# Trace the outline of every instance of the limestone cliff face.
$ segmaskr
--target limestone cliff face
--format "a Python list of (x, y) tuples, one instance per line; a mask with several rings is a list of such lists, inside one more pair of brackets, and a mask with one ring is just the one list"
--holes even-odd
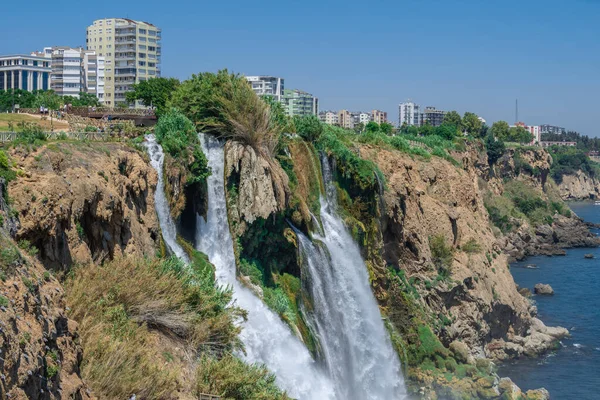
[[(0, 216), (4, 222), (0, 224), (0, 327), (0, 393), (2, 398), (21, 399), (58, 399), (65, 398), (88, 399), (93, 397), (81, 378), (79, 368), (82, 357), (82, 350), (78, 343), (77, 324), (67, 317), (63, 290), (61, 284), (33, 257), (24, 250), (19, 248), (10, 235), (15, 222), (7, 212), (2, 198), (0, 196)], [(3, 180), (0, 184), (0, 193), (3, 189)]]
[[(527, 300), (518, 292), (508, 266), (507, 258), (496, 241), (478, 184), (477, 168), (468, 168), (478, 163), (467, 156), (466, 170), (458, 168), (446, 161), (435, 157), (428, 161), (418, 161), (405, 154), (364, 145), (360, 155), (375, 162), (386, 177), (385, 206), (382, 227), (384, 257), (387, 263), (397, 266), (417, 282), (434, 282), (438, 272), (434, 266), (430, 238), (441, 235), (447, 244), (454, 248), (450, 279), (433, 285), (421, 285), (418, 289), (424, 299), (423, 305), (434, 315), (451, 315), (451, 324), (437, 334), (446, 345), (457, 340), (466, 343), (473, 356), (501, 359), (526, 353), (525, 344), (529, 342), (535, 332), (542, 330), (533, 319), (534, 311)], [(559, 332), (556, 337), (545, 334), (536, 351), (541, 352), (552, 344)], [(502, 351), (508, 346), (489, 345), (497, 342), (510, 343), (510, 354)]]
[(600, 181), (590, 177), (582, 171), (578, 171), (576, 174), (563, 176), (562, 182), (558, 185), (561, 196), (564, 200), (579, 200), (596, 199), (600, 198)]
[(157, 180), (156, 173), (138, 152), (123, 145), (112, 143), (103, 144), (59, 143), (44, 146), (31, 153), (16, 149), (11, 156), (23, 174), (9, 185), (10, 196), (14, 199), (14, 209), (18, 211), (20, 226), (16, 234), (17, 240), (26, 239), (40, 250), (39, 258), (47, 268), (66, 268), (75, 263), (84, 263), (122, 256), (136, 256), (153, 255), (159, 241), (160, 233), (154, 207), (154, 190)]
[(232, 198), (235, 204), (229, 204), (230, 216), (237, 220), (236, 225), (239, 229), (238, 235), (244, 232), (246, 224), (251, 224), (258, 218), (266, 219), (272, 214), (284, 210), (290, 195), (288, 177), (279, 164), (266, 158), (258, 153), (250, 146), (233, 141), (229, 141), (225, 146), (225, 177), (228, 182), (233, 180), (236, 184), (237, 192)]

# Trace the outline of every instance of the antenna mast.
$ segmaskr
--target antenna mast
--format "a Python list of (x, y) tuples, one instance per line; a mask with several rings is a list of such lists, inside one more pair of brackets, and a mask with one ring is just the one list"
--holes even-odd
[(518, 123), (519, 122), (518, 109), (518, 99), (516, 99), (515, 106), (515, 123)]

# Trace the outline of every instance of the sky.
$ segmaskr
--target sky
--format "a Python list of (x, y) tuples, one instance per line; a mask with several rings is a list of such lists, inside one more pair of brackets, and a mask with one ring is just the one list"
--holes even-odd
[(468, 0), (305, 1), (173, 1), (103, 0), (100, 7), (97, 2), (64, 1), (53, 5), (41, 0), (29, 0), (26, 6), (13, 0), (2, 6), (0, 30), (0, 54), (25, 53), (53, 45), (84, 46), (86, 27), (99, 18), (122, 17), (147, 21), (163, 28), (162, 75), (185, 79), (194, 73), (224, 69), (248, 75), (272, 75), (284, 77), (286, 88), (305, 90), (320, 98), (320, 109), (387, 110), (389, 120), (398, 121), (398, 103), (411, 99), (422, 106), (434, 106), (439, 109), (476, 112), (490, 123), (498, 120), (515, 121), (515, 99), (519, 100), (519, 120), (531, 125), (552, 124), (593, 136), (600, 136), (598, 120), (600, 105), (600, 0), (506, 0), (502, 1)]

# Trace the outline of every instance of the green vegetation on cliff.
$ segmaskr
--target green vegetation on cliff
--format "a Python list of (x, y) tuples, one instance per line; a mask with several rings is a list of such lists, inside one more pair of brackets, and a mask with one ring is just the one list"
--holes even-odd
[(562, 181), (564, 175), (571, 175), (575, 174), (579, 171), (582, 171), (590, 177), (600, 177), (600, 164), (591, 161), (584, 151), (577, 148), (560, 146), (555, 146), (549, 149), (550, 154), (552, 155), (553, 161), (550, 171), (551, 175), (556, 182), (560, 184)]
[[(213, 270), (201, 254), (192, 254), (193, 263), (188, 267), (175, 258), (150, 261), (116, 260), (102, 266), (88, 266), (77, 269), (68, 283), (68, 303), (71, 308), (71, 316), (79, 322), (84, 353), (82, 374), (97, 395), (109, 398), (127, 398), (134, 393), (140, 397), (151, 399), (163, 398), (181, 390), (200, 393), (210, 393), (233, 399), (286, 399), (274, 383), (274, 377), (261, 367), (244, 364), (233, 356), (231, 352), (243, 348), (238, 337), (241, 328), (234, 322), (245, 315), (244, 311), (230, 305), (231, 291), (215, 286)], [(197, 359), (188, 357), (187, 352), (198, 355)]]

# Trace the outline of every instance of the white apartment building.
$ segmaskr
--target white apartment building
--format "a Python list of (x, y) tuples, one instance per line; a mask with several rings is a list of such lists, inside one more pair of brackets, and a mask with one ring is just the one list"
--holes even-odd
[[(85, 50), (82, 48), (60, 47), (53, 47), (49, 53), (52, 61), (51, 89), (61, 96), (68, 96), (79, 97), (80, 92), (84, 92), (95, 95), (102, 104), (104, 101), (104, 58), (97, 56), (95, 50)], [(47, 49), (46, 47), (43, 52), (48, 54)]]
[[(123, 18), (108, 18), (96, 20), (87, 28), (86, 49), (96, 51), (97, 56), (104, 57), (104, 105), (112, 106), (126, 102), (125, 93), (131, 90), (133, 84), (153, 78), (161, 76), (162, 30), (150, 23)], [(135, 106), (141, 106), (140, 102)]]
[(331, 125), (337, 125), (339, 122), (338, 115), (336, 112), (330, 111), (324, 111), (319, 113), (319, 119), (326, 124)]
[(247, 81), (251, 84), (253, 90), (257, 95), (262, 96), (266, 95), (274, 97), (277, 101), (281, 102), (284, 95), (284, 78), (277, 77), (271, 76), (246, 76)]
[(37, 54), (33, 55), (14, 55), (0, 56), (0, 90), (16, 89), (20, 89), (28, 91), (41, 90), (50, 90), (51, 60)]
[(356, 122), (360, 123), (366, 126), (368, 123), (372, 121), (372, 115), (369, 113), (363, 112), (359, 112), (356, 114), (355, 121)]
[(421, 126), (422, 122), (422, 117), (420, 111), (420, 106), (411, 101), (409, 101), (399, 104), (399, 126), (401, 127), (405, 124), (411, 126)]

